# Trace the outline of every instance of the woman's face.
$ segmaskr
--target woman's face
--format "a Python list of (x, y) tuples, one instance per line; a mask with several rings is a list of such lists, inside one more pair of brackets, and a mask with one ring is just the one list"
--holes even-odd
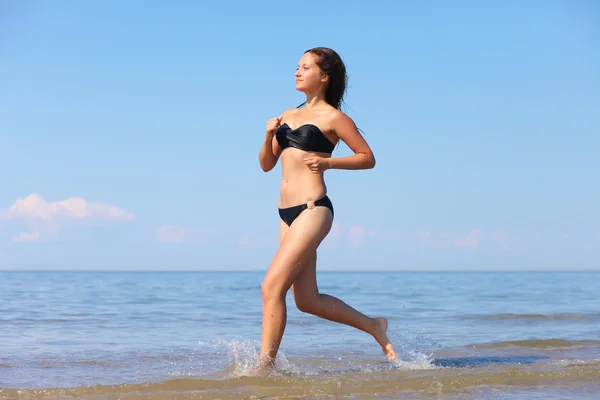
[(315, 92), (319, 90), (321, 86), (327, 81), (327, 77), (323, 73), (316, 63), (314, 54), (309, 53), (305, 53), (300, 60), (295, 74), (296, 82), (296, 89), (303, 92)]

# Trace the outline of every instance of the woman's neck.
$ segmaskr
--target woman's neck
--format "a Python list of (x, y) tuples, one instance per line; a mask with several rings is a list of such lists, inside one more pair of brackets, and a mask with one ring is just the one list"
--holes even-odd
[(313, 94), (307, 94), (305, 105), (305, 109), (309, 110), (315, 108), (319, 108), (325, 104), (326, 102), (322, 93), (317, 93)]

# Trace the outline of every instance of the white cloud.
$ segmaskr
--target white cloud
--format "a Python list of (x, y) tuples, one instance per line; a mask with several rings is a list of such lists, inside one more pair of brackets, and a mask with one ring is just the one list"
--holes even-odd
[(40, 232), (23, 232), (18, 235), (14, 236), (12, 240), (15, 242), (19, 243), (28, 242), (37, 242), (41, 240), (41, 236)]
[(339, 222), (334, 221), (330, 232), (323, 242), (321, 247), (331, 249), (343, 245), (344, 241), (352, 248), (357, 248), (363, 245), (366, 237), (373, 238), (378, 238), (382, 237), (382, 233), (374, 229), (368, 229), (359, 225), (352, 225), (348, 228), (344, 228)]
[(354, 225), (350, 227), (348, 234), (348, 239), (350, 243), (350, 246), (354, 248), (358, 248), (362, 244), (362, 240), (365, 234), (366, 230), (362, 226), (356, 225)]
[(382, 240), (395, 241), (399, 241), (403, 236), (400, 232), (394, 231), (376, 230), (370, 229), (368, 232), (369, 236), (377, 237), (377, 239)]
[(86, 219), (103, 219), (130, 220), (134, 218), (134, 214), (112, 205), (108, 205), (97, 201), (88, 201), (80, 197), (73, 197), (63, 200), (55, 202), (47, 202), (43, 197), (35, 193), (33, 193), (24, 198), (18, 198), (7, 210), (0, 213), (0, 217), (4, 219), (20, 218), (31, 219), (51, 220), (59, 218)]
[(160, 242), (171, 243), (180, 243), (185, 241), (189, 239), (188, 234), (186, 228), (164, 224), (156, 229), (156, 241)]
[(460, 237), (455, 238), (454, 243), (456, 247), (461, 248), (466, 248), (473, 249), (479, 247), (479, 240), (481, 236), (481, 232), (478, 230), (472, 230), (468, 235)]
[(54, 202), (48, 202), (40, 195), (34, 192), (23, 198), (18, 198), (5, 210), (0, 210), (0, 220), (23, 220), (31, 232), (23, 232), (13, 237), (12, 242), (37, 242), (57, 239), (61, 224), (69, 220), (78, 221), (84, 220), (113, 221), (128, 221), (134, 219), (134, 214), (115, 206), (96, 201), (89, 201), (80, 197), (73, 197)]
[(417, 238), (418, 237), (423, 240), (427, 240), (431, 238), (432, 235), (431, 232), (421, 232), (417, 234)]
[(498, 231), (493, 234), (494, 241), (498, 244), (504, 249), (502, 250), (509, 250), (509, 246), (507, 240), (507, 234), (503, 231)]

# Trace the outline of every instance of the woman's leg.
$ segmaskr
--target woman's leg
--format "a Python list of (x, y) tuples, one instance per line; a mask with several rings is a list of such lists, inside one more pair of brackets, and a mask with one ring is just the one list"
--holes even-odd
[(302, 212), (284, 234), (279, 248), (263, 281), (261, 289), (263, 298), (262, 341), (261, 345), (260, 356), (262, 366), (271, 366), (278, 351), (286, 324), (287, 313), (285, 299), (288, 290), (301, 272), (306, 260), (310, 257), (331, 229), (332, 219), (330, 210), (324, 207), (317, 207)]
[(305, 265), (293, 284), (292, 289), (296, 305), (300, 311), (312, 314), (325, 319), (354, 327), (372, 335), (381, 346), (384, 354), (390, 361), (395, 359), (397, 355), (391, 343), (387, 337), (387, 320), (384, 318), (371, 318), (363, 314), (336, 297), (326, 294), (320, 294), (317, 286), (316, 273), (316, 265), (317, 255), (315, 250), (306, 261)]

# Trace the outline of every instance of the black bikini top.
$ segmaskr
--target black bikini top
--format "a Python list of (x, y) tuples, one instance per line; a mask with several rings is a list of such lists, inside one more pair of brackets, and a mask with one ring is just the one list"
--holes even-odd
[(297, 148), (301, 150), (315, 152), (332, 153), (335, 147), (335, 146), (322, 132), (316, 125), (310, 124), (304, 124), (295, 129), (291, 129), (286, 122), (277, 129), (276, 134), (277, 142), (282, 150), (289, 147)]

